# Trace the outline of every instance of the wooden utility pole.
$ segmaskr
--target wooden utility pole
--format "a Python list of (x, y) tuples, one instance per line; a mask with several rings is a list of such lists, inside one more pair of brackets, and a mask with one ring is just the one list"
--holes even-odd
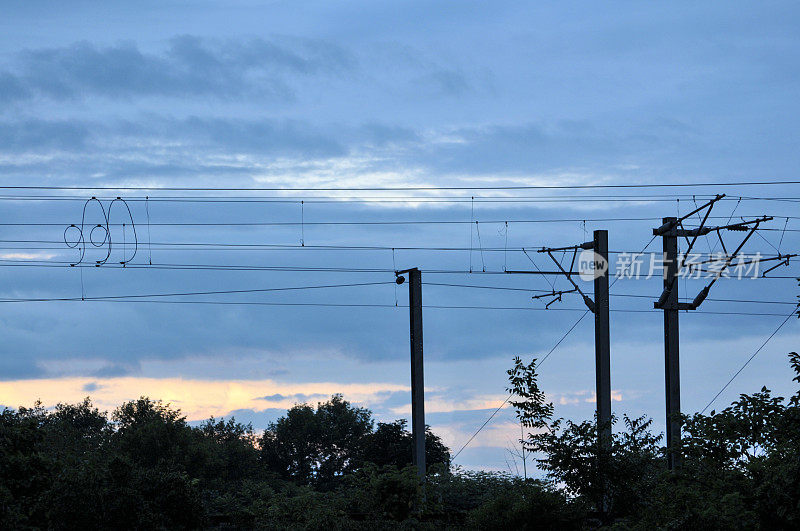
[(418, 267), (396, 272), (398, 283), (403, 283), (402, 275), (407, 273), (409, 278), (410, 337), (411, 370), (412, 420), (412, 464), (417, 468), (420, 479), (424, 481), (426, 473), (425, 434), (426, 430), (424, 410), (424, 380), (423, 357), (422, 291), (421, 272)]
[[(664, 276), (662, 293), (653, 308), (664, 310), (665, 380), (666, 424), (667, 463), (670, 470), (679, 469), (682, 463), (681, 442), (681, 422), (679, 345), (679, 311), (697, 310), (707, 297), (711, 288), (723, 274), (761, 223), (773, 219), (766, 216), (751, 220), (715, 227), (705, 226), (711, 211), (715, 203), (723, 198), (723, 193), (682, 217), (666, 217), (662, 219), (662, 225), (653, 230), (653, 234), (662, 238)], [(678, 278), (699, 236), (703, 236), (716, 232), (725, 253), (724, 264), (716, 270), (710, 283), (699, 292), (691, 302), (680, 302), (678, 294)], [(748, 233), (734, 251), (728, 252), (720, 235), (723, 230), (744, 232)], [(683, 221), (706, 210), (697, 228), (684, 228)], [(678, 238), (686, 238), (687, 250), (680, 255), (678, 249)], [(789, 258), (779, 254), (778, 260)], [(710, 258), (703, 263), (709, 264), (714, 261)]]
[[(663, 278), (664, 290), (667, 294), (661, 307), (664, 311), (665, 382), (666, 424), (666, 440), (668, 469), (672, 470), (680, 467), (681, 463), (680, 445), (681, 441), (681, 429), (679, 417), (681, 409), (680, 400), (679, 327), (679, 303), (677, 285), (677, 279), (679, 271), (678, 256), (678, 237), (674, 230), (663, 235), (663, 260), (665, 269)], [(662, 221), (664, 225), (677, 225), (677, 217), (665, 217)]]
[[(599, 480), (602, 492), (599, 510), (600, 514), (606, 514), (609, 509), (608, 464), (612, 448), (611, 378), (610, 359), (610, 294), (608, 251), (608, 230), (594, 230), (592, 241), (565, 247), (541, 249), (537, 252), (548, 254), (559, 270), (572, 285), (572, 289), (552, 292), (544, 295), (537, 295), (532, 298), (555, 297), (547, 306), (560, 299), (563, 294), (575, 292), (581, 295), (586, 306), (595, 316), (595, 350), (596, 396)], [(581, 255), (580, 276), (586, 280), (594, 279), (594, 300), (587, 296), (573, 279), (575, 273), (573, 269), (579, 250), (592, 252), (587, 264), (584, 264), (585, 258)], [(573, 251), (572, 263), (568, 272), (553, 255), (554, 251)]]
[(609, 285), (608, 238), (608, 230), (594, 230), (593, 249), (595, 256), (595, 268), (599, 266), (605, 270), (595, 269), (594, 289), (595, 343), (596, 387), (596, 403), (601, 467), (605, 468), (611, 449), (612, 433), (611, 410), (610, 332), (609, 308), (610, 304)]

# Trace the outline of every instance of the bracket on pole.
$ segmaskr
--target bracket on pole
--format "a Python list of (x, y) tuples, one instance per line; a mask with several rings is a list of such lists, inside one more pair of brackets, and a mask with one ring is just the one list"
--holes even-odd
[[(578, 249), (586, 250), (589, 249), (594, 249), (594, 242), (586, 242), (577, 245), (557, 248), (542, 248), (536, 252), (547, 254), (574, 288), (570, 290), (554, 291), (551, 295), (558, 297), (545, 306), (547, 308), (556, 300), (561, 300), (561, 295), (566, 293), (577, 292), (581, 295), (586, 306), (592, 313), (596, 313), (596, 307), (595, 302), (582, 291), (572, 278), (574, 274), (573, 269)], [(561, 264), (552, 254), (553, 251), (566, 251), (572, 249), (573, 255), (569, 272), (566, 271)]]
[[(724, 197), (724, 194), (719, 194), (713, 199), (680, 218), (673, 218), (663, 223), (660, 227), (653, 229), (654, 236), (671, 237), (684, 237), (688, 244), (688, 248), (683, 254), (673, 276), (667, 279), (662, 293), (654, 304), (654, 308), (659, 309), (696, 310), (707, 297), (712, 286), (722, 275), (745, 244), (758, 228), (761, 222), (772, 221), (773, 217), (765, 216), (751, 220), (745, 220), (736, 223), (713, 227), (707, 227), (705, 224), (715, 203)], [(677, 279), (686, 263), (687, 258), (699, 236), (707, 235), (712, 232), (716, 232), (726, 253), (726, 260), (724, 265), (717, 271), (713, 280), (696, 295), (692, 302), (688, 303), (679, 302), (677, 297), (670, 297)], [(733, 252), (729, 254), (722, 241), (720, 234), (721, 230), (742, 231), (749, 231), (745, 238)], [(683, 228), (683, 221), (705, 209), (707, 209), (698, 227), (690, 229)]]

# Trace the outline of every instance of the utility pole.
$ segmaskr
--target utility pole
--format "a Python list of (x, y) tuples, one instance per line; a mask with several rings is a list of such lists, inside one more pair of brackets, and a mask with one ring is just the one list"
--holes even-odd
[[(602, 514), (607, 514), (609, 507), (608, 474), (608, 460), (611, 454), (612, 432), (610, 351), (610, 312), (608, 245), (608, 230), (594, 230), (593, 240), (576, 245), (556, 248), (542, 248), (536, 252), (547, 253), (558, 268), (557, 274), (562, 274), (572, 286), (570, 290), (553, 291), (547, 294), (533, 296), (534, 299), (553, 297), (546, 307), (560, 300), (563, 294), (576, 292), (581, 295), (586, 306), (595, 316), (595, 349), (596, 395), (599, 481), (602, 492), (599, 510)], [(593, 250), (587, 264), (582, 252), (579, 266), (581, 277), (588, 281), (587, 276), (594, 281), (594, 300), (587, 296), (572, 278), (577, 273), (573, 270), (579, 251)], [(568, 272), (553, 255), (555, 251), (573, 251), (572, 261)], [(520, 271), (508, 271), (512, 273), (543, 274), (542, 270), (526, 272)]]
[[(558, 301), (564, 293), (576, 292), (581, 295), (587, 307), (595, 316), (595, 357), (596, 379), (596, 402), (599, 445), (601, 455), (609, 455), (611, 445), (611, 387), (610, 364), (609, 273), (608, 258), (608, 230), (594, 230), (592, 241), (573, 246), (554, 248), (544, 248), (537, 251), (541, 253), (547, 253), (561, 272), (574, 287), (569, 290), (557, 291), (544, 295), (537, 295), (532, 298), (556, 297)], [(578, 249), (594, 251), (589, 264), (580, 264), (586, 267), (585, 273), (594, 278), (594, 300), (588, 297), (572, 278), (575, 274), (573, 271)], [(551, 252), (573, 250), (572, 262), (569, 271), (565, 270)]]
[[(661, 226), (653, 230), (654, 236), (662, 236), (664, 274), (662, 294), (654, 304), (654, 308), (664, 310), (665, 380), (666, 424), (667, 462), (669, 470), (679, 469), (682, 463), (681, 442), (681, 426), (679, 342), (679, 310), (696, 310), (707, 297), (711, 288), (726, 270), (761, 223), (773, 219), (765, 216), (753, 220), (715, 227), (709, 227), (705, 224), (715, 203), (724, 197), (723, 193), (680, 218), (674, 217), (663, 217)], [(699, 236), (703, 236), (716, 232), (725, 254), (725, 261), (715, 273), (710, 283), (699, 292), (691, 302), (680, 302), (678, 295), (678, 278)], [(745, 237), (735, 250), (728, 252), (720, 234), (721, 230), (748, 232)], [(683, 227), (683, 221), (704, 210), (705, 213), (698, 227), (689, 229)], [(681, 255), (678, 251), (678, 240), (681, 236), (687, 243), (687, 249)], [(789, 256), (778, 255), (778, 260), (788, 260)], [(708, 261), (700, 263), (710, 263), (714, 260), (710, 256)]]
[[(598, 419), (598, 431), (601, 455), (601, 466), (605, 465), (610, 454), (612, 430), (611, 421), (611, 382), (610, 359), (610, 324), (609, 313), (610, 309), (608, 253), (608, 230), (594, 230), (593, 249), (596, 256), (594, 287), (596, 389), (596, 404)], [(597, 274), (597, 264), (605, 263), (605, 269), (601, 274)]]
[(426, 474), (425, 437), (426, 431), (424, 409), (423, 337), (422, 312), (422, 289), (421, 272), (417, 267), (396, 272), (396, 282), (401, 285), (404, 281), (403, 274), (408, 274), (409, 280), (410, 336), (411, 368), (412, 422), (412, 464), (417, 467), (419, 479), (424, 482)]
[[(681, 409), (680, 402), (679, 330), (679, 307), (678, 290), (674, 288), (678, 274), (678, 239), (674, 231), (663, 235), (662, 239), (663, 249), (663, 260), (666, 267), (663, 279), (664, 289), (668, 294), (661, 306), (664, 311), (665, 379), (666, 427), (666, 437), (668, 469), (672, 470), (680, 467), (681, 461), (680, 445), (681, 441), (681, 430), (679, 417)], [(678, 222), (676, 217), (667, 217), (662, 219), (663, 224), (672, 226)]]

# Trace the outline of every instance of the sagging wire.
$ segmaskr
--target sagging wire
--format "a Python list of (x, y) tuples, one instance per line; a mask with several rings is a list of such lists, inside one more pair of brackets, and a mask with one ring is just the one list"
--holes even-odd
[(476, 225), (476, 230), (478, 242), (479, 244), (481, 261), (482, 265), (482, 271), (484, 272), (486, 271), (483, 251), (481, 238), (479, 228), (479, 223), (476, 219), (475, 223)]
[[(106, 247), (106, 256), (99, 260), (95, 260), (95, 266), (99, 267), (107, 263), (111, 256), (113, 248), (113, 243), (110, 228), (110, 219), (114, 204), (120, 201), (125, 207), (130, 221), (134, 239), (134, 250), (130, 258), (126, 258), (127, 248), (125, 223), (122, 224), (123, 236), (123, 252), (122, 259), (119, 263), (124, 266), (134, 259), (138, 251), (138, 238), (131, 209), (127, 202), (119, 196), (109, 203), (107, 210), (95, 196), (85, 201), (82, 211), (82, 217), (80, 225), (72, 224), (64, 229), (64, 243), (69, 248), (79, 250), (79, 255), (77, 261), (71, 262), (70, 266), (76, 266), (84, 262), (87, 247), (86, 240), (86, 216), (88, 205), (96, 203), (100, 208), (103, 223), (94, 224), (88, 231), (88, 239), (90, 244), (96, 248)], [(94, 235), (99, 228), (103, 231), (102, 240), (97, 240)], [(77, 237), (74, 241), (69, 238), (70, 229), (77, 231)]]
[(301, 247), (304, 247), (304, 200), (301, 200), (301, 240), (300, 238)]
[(472, 265), (473, 243), (473, 236), (472, 223), (474, 220), (474, 196), (471, 197), (470, 222), (470, 240), (469, 263), (469, 271), (471, 274), (473, 269)]
[(147, 221), (148, 245), (149, 255), (148, 260), (148, 264), (152, 266), (152, 249), (151, 240), (150, 223), (149, 200), (149, 196), (146, 196), (145, 201)]
[(504, 253), (504, 271), (507, 271), (507, 262), (508, 240), (508, 221), (505, 221), (505, 232)]
[[(395, 254), (395, 248), (391, 248), (392, 256), (392, 269), (396, 272), (397, 270)], [(394, 285), (394, 291), (395, 307), (399, 306), (398, 305), (398, 301), (397, 288), (398, 284), (396, 282), (392, 284)]]

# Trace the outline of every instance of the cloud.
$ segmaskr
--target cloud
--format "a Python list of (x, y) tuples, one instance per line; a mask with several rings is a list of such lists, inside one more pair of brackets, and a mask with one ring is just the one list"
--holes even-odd
[(329, 397), (330, 395), (322, 393), (315, 393), (309, 394), (301, 393), (297, 393), (289, 395), (283, 395), (279, 393), (265, 396), (259, 399), (272, 402), (284, 402), (288, 400), (293, 400), (300, 403), (306, 403), (312, 400), (323, 400)]
[(102, 388), (102, 386), (96, 382), (90, 382), (83, 385), (82, 390), (91, 393), (97, 391)]
[(16, 76), (8, 72), (0, 72), (0, 105), (5, 102), (6, 103), (27, 98), (31, 95), (28, 90)]
[[(586, 403), (596, 403), (596, 391), (583, 390), (579, 391), (567, 392), (548, 394), (546, 399), (560, 405), (576, 405), (583, 402)], [(621, 391), (617, 390), (611, 390), (611, 398), (612, 402), (621, 402), (623, 399), (623, 395)]]
[[(279, 395), (284, 397), (311, 396), (325, 397), (341, 392), (351, 401), (362, 404), (379, 403), (378, 392), (407, 390), (407, 386), (388, 383), (358, 383), (310, 382), (284, 383), (271, 380), (210, 380), (171, 378), (112, 377), (108, 378), (56, 378), (17, 380), (13, 382), (0, 382), (0, 403), (24, 405), (38, 398), (45, 407), (51, 407), (60, 402), (71, 403), (81, 401), (87, 391), (91, 391), (94, 403), (101, 409), (112, 409), (127, 401), (143, 396), (162, 400), (181, 410), (190, 421), (229, 415), (233, 411), (242, 410), (263, 411), (264, 390), (273, 391), (272, 396)], [(288, 409), (297, 402), (285, 398), (270, 402), (270, 408)]]
[(4, 355), (0, 357), (0, 371), (5, 379), (14, 380), (20, 378), (34, 378), (43, 375), (45, 372), (31, 357), (14, 355), (9, 350), (4, 349)]
[(17, 54), (13, 69), (0, 73), (0, 100), (13, 101), (36, 95), (57, 99), (85, 97), (92, 94), (110, 97), (158, 96), (177, 97), (209, 95), (225, 99), (248, 95), (283, 101), (293, 99), (292, 78), (314, 75), (336, 74), (354, 67), (354, 58), (334, 44), (307, 39), (280, 39), (269, 41), (261, 39), (216, 40), (185, 35), (172, 38), (166, 49), (160, 52), (145, 52), (134, 43), (127, 42), (105, 47), (85, 41), (62, 47), (30, 49)]
[(79, 151), (86, 148), (90, 133), (88, 125), (79, 121), (62, 121), (30, 119), (18, 121), (4, 121), (0, 127), (0, 151), (10, 153), (16, 153), (34, 150), (66, 150)]
[(10, 253), (0, 253), (0, 259), (7, 260), (49, 260), (57, 255), (53, 253), (33, 252), (12, 252)]
[[(496, 394), (492, 395), (485, 395), (462, 400), (455, 400), (447, 398), (440, 394), (431, 394), (429, 393), (425, 401), (425, 409), (427, 413), (447, 413), (464, 410), (473, 411), (480, 411), (487, 410), (503, 402), (505, 395)], [(406, 404), (389, 409), (396, 414), (410, 414), (411, 410), (410, 404)]]

